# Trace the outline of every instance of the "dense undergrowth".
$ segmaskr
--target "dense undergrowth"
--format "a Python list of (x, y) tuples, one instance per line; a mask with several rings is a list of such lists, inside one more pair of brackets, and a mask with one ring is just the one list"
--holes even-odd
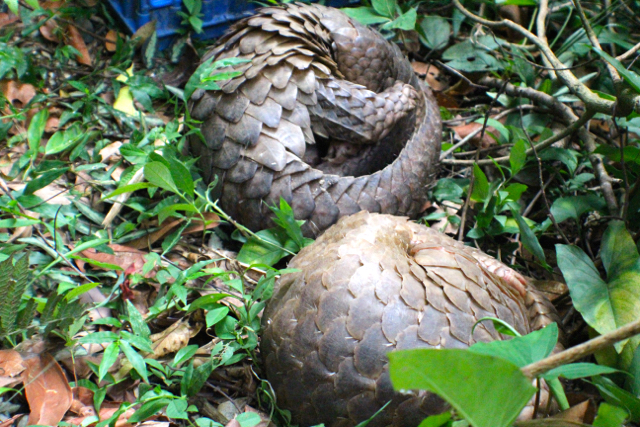
[[(201, 1), (184, 0), (182, 33), (171, 47), (161, 51), (153, 24), (131, 36), (122, 34), (104, 2), (5, 1), (0, 14), (0, 338), (0, 425), (30, 411), (29, 424), (55, 425), (59, 422), (98, 426), (162, 422), (206, 426), (233, 424), (250, 427), (276, 416), (277, 423), (287, 425), (287, 413), (273, 406), (274, 395), (256, 363), (261, 311), (289, 257), (308, 243), (286, 202), (275, 208), (274, 228), (253, 233), (227, 216), (217, 205), (184, 146), (186, 136), (200, 132), (182, 102), (197, 88), (217, 89), (217, 82), (230, 76), (216, 69), (226, 64), (210, 63), (194, 68), (207, 44), (192, 37), (202, 30)], [(397, 387), (434, 389), (451, 403), (455, 411), (431, 418), (424, 425), (508, 426), (535, 392), (531, 378), (545, 378), (560, 409), (572, 409), (561, 419), (544, 420), (544, 425), (616, 426), (640, 421), (640, 339), (632, 336), (640, 319), (640, 155), (639, 1), (635, 0), (592, 1), (505, 0), (488, 2), (373, 0), (347, 13), (381, 30), (415, 60), (414, 67), (436, 92), (445, 126), (441, 168), (421, 220), (483, 250), (533, 278), (554, 301), (562, 317), (565, 342), (572, 347), (598, 335), (615, 334), (610, 341), (553, 364), (545, 364), (558, 339), (558, 329), (552, 327), (496, 345), (478, 345), (470, 351), (447, 350), (398, 353), (392, 357), (392, 375)], [(623, 336), (618, 329), (630, 323), (632, 330)], [(55, 400), (47, 398), (47, 389), (58, 394)]]

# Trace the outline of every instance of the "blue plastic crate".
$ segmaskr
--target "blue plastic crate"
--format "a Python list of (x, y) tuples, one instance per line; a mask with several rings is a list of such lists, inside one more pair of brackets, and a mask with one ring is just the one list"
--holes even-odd
[[(131, 33), (152, 20), (156, 20), (156, 30), (158, 37), (158, 44), (161, 49), (168, 47), (180, 26), (182, 18), (176, 13), (183, 9), (182, 0), (108, 0), (109, 4), (127, 27)], [(204, 33), (196, 36), (202, 39), (208, 39), (218, 37), (234, 22), (240, 19), (251, 15), (261, 6), (248, 0), (202, 0), (203, 28)], [(330, 6), (340, 7), (357, 4), (360, 0), (329, 0), (324, 3)]]

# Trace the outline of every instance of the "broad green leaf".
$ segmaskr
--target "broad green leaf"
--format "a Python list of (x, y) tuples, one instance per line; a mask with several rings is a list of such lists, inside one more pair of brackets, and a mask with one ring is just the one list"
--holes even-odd
[(345, 8), (341, 10), (350, 17), (355, 19), (364, 25), (373, 25), (385, 22), (389, 22), (390, 18), (380, 15), (371, 7), (363, 7), (351, 8)]
[(620, 61), (598, 48), (593, 47), (593, 50), (606, 61), (610, 63), (618, 72), (628, 84), (632, 86), (635, 91), (640, 94), (640, 75), (632, 71), (627, 69)]
[(485, 202), (490, 196), (489, 188), (489, 184), (486, 176), (477, 164), (474, 164), (473, 174), (475, 179), (472, 192), (471, 199), (477, 202)]
[(198, 349), (198, 345), (188, 345), (188, 346), (181, 348), (176, 354), (172, 363), (175, 368), (179, 366), (193, 357), (196, 353)]
[(521, 239), (523, 246), (539, 260), (542, 264), (546, 266), (546, 258), (543, 250), (537, 238), (531, 228), (520, 214), (517, 209), (512, 208), (511, 211), (518, 224), (519, 229), (521, 234)]
[(540, 376), (546, 379), (561, 377), (568, 379), (575, 379), (595, 376), (605, 374), (620, 372), (619, 370), (603, 365), (598, 365), (591, 363), (575, 363), (571, 364), (567, 364), (551, 370)]
[(606, 204), (603, 198), (596, 194), (587, 194), (589, 195), (584, 195), (561, 197), (555, 200), (551, 207), (551, 211), (557, 223), (560, 223), (570, 218), (579, 221), (581, 216), (586, 212), (595, 211), (601, 211), (605, 209)]
[(273, 228), (260, 231), (256, 234), (257, 237), (251, 236), (248, 240), (242, 247), (237, 256), (238, 261), (250, 264), (265, 264), (271, 266), (284, 257), (299, 249), (293, 240), (289, 239), (287, 235), (283, 230)]
[(155, 415), (170, 404), (173, 399), (163, 397), (163, 398), (146, 401), (128, 420), (129, 423), (134, 424), (139, 423)]
[[(490, 126), (496, 129), (502, 138), (503, 142), (509, 141), (510, 133), (508, 129), (501, 123), (497, 120), (490, 118), (486, 120), (487, 126)], [(479, 118), (474, 122), (479, 124), (484, 125), (485, 121), (485, 118)]]
[(522, 367), (540, 360), (551, 354), (558, 340), (558, 326), (554, 323), (542, 329), (523, 336), (518, 336), (508, 340), (498, 340), (486, 343), (480, 342), (473, 345), (468, 350), (478, 354), (491, 355), (505, 359), (519, 367)]
[(140, 182), (138, 183), (126, 185), (115, 190), (102, 198), (104, 200), (114, 197), (121, 194), (133, 192), (138, 190), (152, 187), (154, 185), (148, 182)]
[(128, 360), (136, 371), (144, 380), (147, 384), (149, 382), (147, 372), (146, 365), (141, 355), (132, 348), (128, 343), (124, 341), (120, 341), (120, 345), (123, 353)]
[(29, 125), (27, 133), (27, 137), (29, 148), (32, 152), (38, 152), (40, 145), (41, 140), (44, 133), (45, 127), (49, 114), (48, 110), (45, 108), (37, 112), (33, 117)]
[(46, 144), (45, 151), (45, 155), (55, 154), (63, 151), (69, 148), (79, 141), (83, 134), (79, 134), (77, 127), (72, 127), (66, 131), (59, 131), (53, 134)]
[(104, 331), (100, 332), (94, 332), (88, 335), (82, 337), (77, 341), (81, 344), (95, 344), (110, 343), (119, 339), (119, 337), (116, 333), (108, 331)]
[(417, 389), (435, 392), (453, 406), (462, 417), (475, 427), (507, 427), (516, 419), (536, 390), (516, 365), (504, 359), (460, 349), (417, 349), (388, 353), (390, 364), (390, 374), (394, 388), (406, 390)]
[(477, 325), (484, 321), (488, 320), (492, 321), (494, 327), (498, 333), (515, 337), (521, 336), (519, 332), (512, 326), (506, 322), (500, 319), (493, 317), (488, 316), (477, 320), (472, 329), (472, 335)]
[(14, 15), (19, 16), (19, 9), (18, 0), (4, 0), (4, 3), (7, 5), (9, 9)]
[(396, 0), (372, 0), (372, 5), (376, 12), (381, 15), (390, 18), (395, 17), (397, 4)]
[(381, 27), (382, 30), (399, 29), (409, 31), (414, 29), (416, 25), (417, 13), (415, 8), (411, 8), (407, 11), (394, 20), (383, 25)]
[(189, 170), (184, 163), (172, 156), (168, 159), (171, 167), (171, 175), (177, 187), (182, 191), (192, 197), (194, 196), (194, 183)]
[(225, 306), (221, 305), (221, 306), (212, 309), (207, 312), (206, 317), (206, 324), (207, 328), (214, 326), (219, 322), (225, 318), (229, 312), (229, 308)]
[(161, 162), (155, 161), (146, 164), (144, 167), (144, 176), (149, 182), (165, 190), (170, 191), (176, 194), (180, 193), (172, 177), (170, 170)]
[(217, 307), (216, 303), (226, 297), (232, 296), (230, 294), (222, 293), (213, 293), (215, 294), (210, 294), (200, 297), (194, 301), (190, 304), (187, 313), (193, 312), (198, 309), (204, 309), (208, 310)]
[(640, 400), (632, 394), (616, 385), (613, 381), (605, 377), (597, 376), (592, 379), (593, 383), (598, 389), (600, 393), (607, 403), (624, 408), (627, 410), (630, 415), (630, 421), (636, 422), (640, 421)]
[(526, 162), (526, 146), (524, 140), (518, 140), (511, 149), (509, 161), (510, 160), (511, 173), (513, 177), (515, 175), (522, 169)]
[(280, 198), (280, 208), (273, 207), (269, 207), (276, 216), (273, 220), (276, 224), (283, 228), (287, 235), (301, 248), (313, 243), (313, 239), (306, 238), (302, 235), (301, 226), (304, 222), (295, 220), (293, 210), (284, 198)]
[(150, 334), (150, 330), (141, 314), (131, 301), (127, 299), (126, 304), (127, 308), (127, 312), (129, 316), (129, 321), (131, 325), (132, 330), (135, 335), (145, 338), (149, 338)]
[[(634, 242), (622, 222), (612, 221), (604, 234), (601, 246), (601, 256), (607, 275), (607, 281), (602, 280), (598, 271), (589, 258), (581, 249), (572, 246), (556, 245), (558, 264), (567, 282), (575, 308), (582, 314), (586, 322), (600, 334), (605, 334), (637, 319), (640, 311), (640, 257)], [(614, 344), (616, 349), (620, 354), (627, 341)], [(638, 344), (638, 336), (630, 339), (633, 344), (630, 350), (634, 351)]]
[(235, 419), (239, 422), (241, 427), (253, 427), (259, 424), (262, 421), (258, 413), (252, 412), (243, 412), (245, 413), (238, 414)]
[(109, 368), (114, 364), (117, 359), (118, 355), (120, 351), (120, 345), (118, 341), (113, 342), (104, 350), (101, 362), (100, 363), (98, 371), (98, 382), (101, 382), (108, 373)]
[(623, 427), (623, 426), (629, 415), (626, 410), (618, 406), (611, 405), (603, 402), (598, 409), (597, 415), (593, 423), (593, 427)]
[(448, 424), (452, 417), (451, 412), (448, 411), (444, 413), (430, 416), (426, 418), (422, 421), (418, 427), (440, 427)]
[(425, 16), (420, 23), (420, 26), (424, 35), (419, 34), (420, 39), (424, 45), (433, 50), (443, 49), (448, 45), (451, 31), (451, 26), (447, 20), (439, 16), (435, 15), (433, 16)]
[(96, 282), (92, 283), (89, 283), (76, 287), (70, 291), (65, 294), (65, 298), (67, 301), (71, 301), (78, 296), (96, 287), (100, 286), (100, 282)]
[(26, 186), (23, 191), (23, 195), (29, 195), (40, 189), (45, 187), (53, 182), (69, 170), (69, 168), (63, 168), (46, 172), (34, 179), (30, 181), (28, 181)]
[(188, 406), (188, 402), (183, 399), (173, 399), (168, 405), (166, 409), (166, 414), (168, 418), (175, 419), (188, 419), (188, 414), (186, 410)]

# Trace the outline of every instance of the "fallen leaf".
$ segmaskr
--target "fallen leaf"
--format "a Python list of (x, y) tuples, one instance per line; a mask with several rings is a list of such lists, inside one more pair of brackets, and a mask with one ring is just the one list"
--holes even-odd
[[(121, 111), (129, 115), (136, 115), (137, 111), (134, 105), (134, 102), (132, 94), (129, 88), (123, 85), (120, 90), (116, 99), (113, 105), (114, 109)], [(127, 77), (121, 73), (116, 79), (117, 80), (123, 82), (127, 82)], [(133, 75), (133, 64), (126, 72), (128, 76)]]
[[(114, 254), (110, 254), (99, 252), (94, 248), (87, 249), (81, 252), (81, 255), (86, 258), (103, 263), (106, 263), (116, 265), (120, 267), (124, 270), (132, 269), (132, 272), (140, 273), (146, 261), (143, 257), (148, 254), (133, 247), (116, 244), (110, 244), (108, 245), (114, 252)], [(94, 268), (109, 270), (109, 268), (102, 268), (99, 266), (94, 266)], [(153, 270), (144, 277), (151, 277)]]
[(124, 144), (120, 141), (116, 141), (110, 144), (109, 144), (102, 148), (99, 152), (99, 154), (102, 158), (102, 162), (106, 162), (109, 158), (115, 155), (119, 155), (120, 153), (119, 149)]
[[(484, 132), (480, 131), (468, 141), (469, 143), (476, 147), (482, 148), (486, 148), (496, 144), (496, 140), (490, 135), (494, 135), (496, 138), (500, 136), (498, 132), (493, 126), (487, 126)], [(463, 139), (475, 131), (482, 128), (483, 124), (474, 122), (466, 124), (460, 125), (451, 128), (455, 133), (458, 139)]]
[[(184, 219), (175, 219), (165, 223), (160, 229), (145, 236), (143, 236), (128, 243), (131, 247), (139, 249), (147, 248), (164, 236), (168, 234), (183, 222), (184, 222)], [(211, 229), (217, 227), (220, 221), (219, 216), (214, 213), (209, 212), (203, 214), (206, 221), (211, 221), (205, 228), (202, 222), (198, 222), (188, 227), (183, 231), (182, 235), (199, 232), (205, 229)]]
[(60, 366), (50, 354), (44, 353), (24, 360), (26, 368), (22, 375), (24, 384), (26, 397), (31, 411), (28, 421), (28, 425), (37, 425), (56, 426), (63, 418), (72, 403), (72, 392), (65, 375)]
[(152, 20), (141, 27), (133, 34), (131, 39), (134, 43), (136, 47), (142, 46), (152, 35), (156, 30), (156, 21)]
[(78, 50), (79, 54), (75, 59), (80, 63), (86, 65), (92, 65), (92, 59), (88, 49), (78, 29), (74, 25), (69, 25), (67, 30), (68, 36), (67, 44), (73, 47)]
[(0, 387), (12, 387), (18, 383), (22, 382), (22, 380), (19, 376), (25, 369), (22, 356), (15, 350), (0, 350)]
[(0, 28), (1, 28), (14, 22), (18, 21), (18, 17), (14, 15), (11, 13), (0, 13)]
[(412, 66), (414, 71), (419, 77), (424, 78), (429, 85), (434, 91), (439, 92), (446, 90), (449, 86), (446, 81), (444, 75), (438, 67), (432, 64), (429, 64), (417, 61), (413, 61)]
[(125, 37), (124, 36), (116, 31), (112, 29), (110, 29), (107, 33), (105, 37), (106, 40), (105, 45), (106, 50), (110, 52), (115, 52), (117, 47), (116, 44), (119, 35), (121, 39)]
[(201, 327), (192, 327), (184, 317), (182, 320), (177, 321), (168, 328), (161, 332), (150, 336), (152, 343), (152, 347), (154, 351), (152, 354), (145, 355), (146, 358), (156, 359), (175, 352), (188, 345), (189, 340), (196, 335), (200, 331)]
[(36, 90), (33, 85), (26, 83), (22, 83), (12, 80), (0, 80), (0, 90), (7, 100), (12, 103), (15, 107), (20, 108), (24, 107), (36, 94)]

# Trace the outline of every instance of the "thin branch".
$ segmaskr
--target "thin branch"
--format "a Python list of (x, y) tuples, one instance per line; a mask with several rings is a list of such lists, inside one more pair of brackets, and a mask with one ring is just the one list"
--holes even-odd
[(620, 55), (615, 58), (619, 60), (619, 61), (623, 61), (629, 58), (635, 54), (639, 49), (640, 51), (640, 43), (637, 44), (633, 46), (633, 47), (623, 54)]
[(629, 338), (640, 333), (640, 320), (637, 320), (606, 334), (597, 337), (579, 345), (566, 350), (521, 368), (523, 374), (532, 379), (542, 374), (560, 366), (577, 361), (602, 349)]
[[(536, 23), (536, 28), (538, 37), (546, 44), (548, 44), (546, 33), (546, 22), (548, 15), (549, 11), (548, 6), (548, 0), (540, 0), (539, 8)], [(551, 64), (543, 54), (542, 59), (546, 67), (550, 69), (549, 72), (549, 77), (553, 80), (557, 79), (555, 72)]]

